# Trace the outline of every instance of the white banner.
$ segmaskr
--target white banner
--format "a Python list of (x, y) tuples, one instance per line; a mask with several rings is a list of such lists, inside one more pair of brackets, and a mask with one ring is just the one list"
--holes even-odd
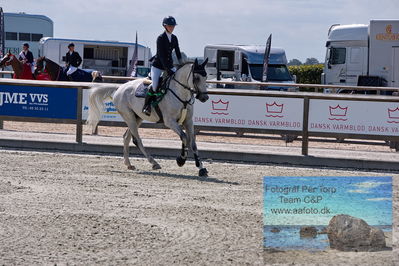
[(303, 99), (297, 98), (285, 98), (267, 97), (245, 96), (217, 95), (210, 94), (210, 99), (205, 103), (196, 102), (195, 106), (194, 119), (194, 125), (226, 127), (247, 128), (270, 129), (297, 130), (302, 130), (303, 114)]
[(382, 102), (360, 101), (328, 100), (310, 99), (309, 122), (309, 132), (316, 132), (346, 133), (357, 134), (382, 135), (399, 136), (399, 102)]
[[(302, 130), (303, 112), (303, 99), (297, 98), (281, 98), (267, 97), (210, 95), (210, 99), (206, 103), (202, 103), (196, 100), (194, 108), (194, 125), (243, 128), (273, 129), (294, 130)], [(119, 122), (123, 121), (122, 117), (118, 114), (112, 102), (111, 97), (105, 100), (105, 108), (100, 121), (110, 121)], [(83, 103), (82, 117), (85, 121), (88, 116), (88, 104), (89, 90), (83, 90)]]
[[(117, 111), (113, 103), (111, 98), (109, 97), (104, 101), (105, 105), (105, 109), (102, 114), (100, 121), (102, 121), (123, 122), (124, 121)], [(82, 119), (85, 120), (88, 118), (89, 103), (88, 99), (89, 99), (90, 90), (83, 90), (82, 101)]]

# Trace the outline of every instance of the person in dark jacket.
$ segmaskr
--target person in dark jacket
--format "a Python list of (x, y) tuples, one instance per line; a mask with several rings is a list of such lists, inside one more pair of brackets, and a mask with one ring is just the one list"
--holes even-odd
[(82, 59), (78, 52), (74, 51), (75, 46), (74, 43), (70, 43), (68, 46), (69, 51), (66, 54), (66, 60), (67, 74), (69, 77), (74, 73), (82, 62)]
[(172, 34), (174, 29), (177, 24), (175, 18), (171, 16), (164, 18), (162, 24), (165, 30), (162, 34), (158, 36), (156, 44), (157, 44), (157, 53), (155, 56), (151, 69), (152, 87), (151, 85), (145, 99), (145, 103), (142, 111), (147, 115), (151, 115), (151, 101), (155, 98), (154, 93), (157, 91), (159, 83), (159, 79), (164, 71), (167, 71), (168, 75), (172, 76), (176, 70), (176, 69), (173, 65), (172, 51), (175, 50), (176, 56), (180, 62), (182, 57), (180, 50), (177, 37)]
[(29, 51), (29, 44), (24, 42), (22, 50), (19, 54), (19, 60), (26, 64), (30, 67), (31, 67), (32, 73), (34, 72), (34, 59), (33, 55), (31, 51)]

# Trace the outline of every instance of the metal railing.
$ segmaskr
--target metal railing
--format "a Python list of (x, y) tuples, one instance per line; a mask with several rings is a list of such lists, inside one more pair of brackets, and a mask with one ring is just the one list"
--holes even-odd
[[(223, 96), (223, 95), (244, 96), (269, 97), (290, 98), (300, 98), (304, 100), (302, 130), (296, 130), (273, 129), (263, 128), (250, 128), (214, 126), (195, 126), (199, 130), (209, 130), (225, 132), (233, 132), (239, 130), (243, 132), (254, 133), (261, 133), (287, 135), (302, 135), (302, 155), (308, 155), (309, 137), (314, 136), (340, 138), (350, 138), (374, 140), (387, 140), (399, 143), (399, 134), (396, 136), (344, 133), (309, 132), (309, 104), (311, 99), (337, 100), (384, 102), (392, 102), (399, 103), (399, 97), (395, 96), (365, 95), (331, 94), (327, 94), (303, 92), (291, 92), (256, 90), (224, 89), (209, 89), (209, 94)], [(40, 81), (28, 80), (0, 79), (0, 93), (1, 91), (1, 86), (28, 86), (47, 88), (67, 88), (77, 90), (77, 107), (75, 119), (60, 119), (22, 116), (12, 116), (0, 115), (0, 120), (32, 122), (55, 123), (76, 124), (76, 143), (83, 143), (83, 127), (84, 121), (82, 118), (82, 91), (99, 85), (99, 83), (75, 82)], [(329, 87), (351, 89), (358, 89), (362, 90), (366, 89), (399, 91), (399, 88), (373, 87), (333, 86), (329, 85)], [(304, 84), (278, 84), (288, 86), (324, 87), (328, 85)], [(100, 125), (113, 126), (125, 126), (124, 122), (101, 122)], [(249, 85), (254, 83), (246, 82), (223, 82), (211, 81), (209, 83), (232, 84)], [(272, 86), (276, 83), (259, 83), (258, 86)], [(118, 87), (120, 84), (110, 83), (101, 83), (110, 86)], [(147, 124), (148, 127), (160, 128), (158, 124)]]

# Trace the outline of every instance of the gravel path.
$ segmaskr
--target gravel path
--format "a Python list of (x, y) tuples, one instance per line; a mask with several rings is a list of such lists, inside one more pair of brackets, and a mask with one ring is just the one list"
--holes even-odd
[[(163, 159), (159, 161), (163, 169), (155, 172), (143, 158), (132, 158), (138, 170), (128, 171), (119, 157), (0, 150), (0, 240), (0, 265), (14, 265), (54, 264), (61, 265), (130, 265), (213, 264), (254, 265), (297, 262), (306, 265), (313, 263), (340, 265), (367, 262), (361, 265), (392, 265), (392, 252), (352, 253), (323, 252), (317, 255), (306, 252), (289, 252), (269, 253), (263, 252), (262, 215), (262, 177), (266, 175), (281, 176), (296, 175), (300, 176), (319, 175), (387, 175), (387, 173), (376, 173), (342, 170), (318, 169), (215, 162), (205, 162), (211, 176), (205, 179), (192, 175), (198, 171), (191, 160), (180, 169), (173, 160)], [(395, 213), (398, 211), (398, 191), (399, 175), (395, 175)], [(396, 215), (395, 227), (397, 235), (399, 231), (398, 216)], [(394, 234), (393, 239), (397, 248), (398, 237)], [(395, 257), (399, 257), (396, 249)]]

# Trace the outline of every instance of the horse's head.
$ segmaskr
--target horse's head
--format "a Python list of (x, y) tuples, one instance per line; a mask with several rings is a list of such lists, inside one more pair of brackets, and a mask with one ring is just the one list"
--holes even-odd
[(34, 70), (34, 74), (35, 76), (39, 74), (39, 73), (43, 71), (45, 59), (44, 55), (43, 57), (39, 57), (36, 61)]
[(0, 67), (4, 67), (10, 65), (15, 56), (11, 53), (11, 51), (9, 51), (9, 53), (8, 51), (2, 59), (1, 59), (0, 63)]
[(207, 81), (207, 73), (205, 69), (205, 67), (208, 61), (208, 57), (202, 64), (199, 64), (197, 59), (195, 59), (195, 61), (193, 65), (193, 71), (192, 69), (193, 75), (193, 86), (195, 90), (196, 96), (196, 98), (202, 102), (206, 102), (209, 98), (207, 90), (206, 79)]

